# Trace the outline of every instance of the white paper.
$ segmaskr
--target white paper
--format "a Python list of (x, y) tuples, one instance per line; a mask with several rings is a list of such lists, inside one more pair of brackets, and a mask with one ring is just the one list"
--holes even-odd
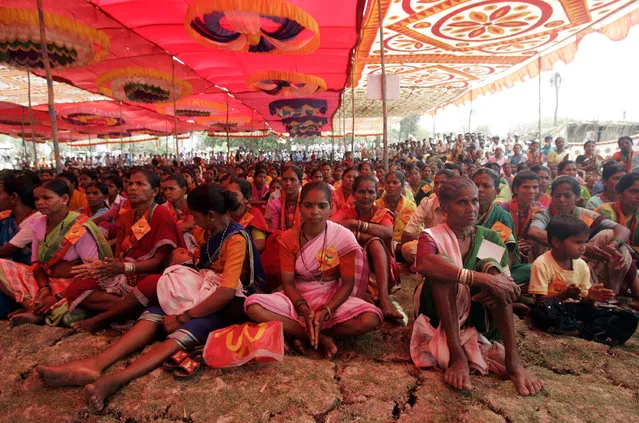
[(482, 260), (483, 259), (490, 258), (494, 259), (498, 262), (501, 262), (503, 255), (505, 251), (505, 247), (499, 245), (485, 239), (483, 239), (477, 254), (478, 259)]

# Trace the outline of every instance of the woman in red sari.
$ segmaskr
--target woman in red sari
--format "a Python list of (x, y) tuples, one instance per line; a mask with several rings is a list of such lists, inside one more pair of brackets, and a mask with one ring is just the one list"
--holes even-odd
[(160, 181), (156, 174), (145, 169), (132, 174), (129, 182), (127, 207), (122, 209), (116, 219), (116, 259), (94, 260), (86, 264), (76, 266), (71, 270), (77, 279), (65, 290), (70, 312), (79, 306), (81, 309), (100, 312), (95, 316), (72, 324), (75, 329), (94, 331), (115, 319), (136, 314), (157, 301), (156, 286), (171, 252), (178, 247), (185, 247), (180, 231), (167, 209), (156, 204), (154, 200), (159, 191)]
[(299, 205), (299, 198), (303, 176), (302, 170), (298, 167), (293, 165), (289, 165), (284, 167), (281, 178), (282, 188), (280, 197), (273, 200), (268, 203), (266, 208), (265, 217), (269, 227), (274, 232), (273, 236), (268, 237), (265, 248), (262, 254), (262, 258), (266, 277), (269, 283), (269, 287), (273, 290), (280, 286), (281, 282), (280, 256), (279, 251), (280, 246), (279, 239), (281, 232), (301, 225)]
[(356, 168), (347, 168), (342, 175), (341, 186), (332, 192), (332, 202), (333, 204), (332, 213), (336, 213), (343, 208), (352, 205), (354, 201), (353, 192), (353, 184), (358, 175)]
[(369, 284), (369, 289), (383, 313), (386, 319), (401, 319), (402, 315), (397, 311), (390, 301), (389, 290), (399, 282), (399, 270), (390, 249), (394, 225), (394, 218), (389, 210), (375, 206), (374, 203), (378, 195), (376, 178), (370, 175), (356, 177), (353, 187), (354, 195), (354, 205), (346, 207), (332, 216), (331, 220), (341, 224), (355, 233), (357, 240), (364, 248), (367, 254), (368, 264), (375, 277), (375, 284)]
[(259, 208), (253, 207), (250, 204), (252, 192), (252, 186), (246, 179), (233, 177), (227, 186), (225, 190), (235, 193), (239, 204), (239, 208), (231, 212), (231, 217), (249, 231), (252, 239), (255, 244), (257, 249), (260, 254), (264, 251), (268, 235), (272, 232)]
[(188, 209), (186, 198), (188, 187), (186, 180), (181, 174), (175, 174), (167, 177), (162, 183), (162, 190), (167, 201), (163, 204), (168, 210), (173, 219), (175, 220), (183, 233), (187, 233), (191, 231), (195, 225), (194, 220)]

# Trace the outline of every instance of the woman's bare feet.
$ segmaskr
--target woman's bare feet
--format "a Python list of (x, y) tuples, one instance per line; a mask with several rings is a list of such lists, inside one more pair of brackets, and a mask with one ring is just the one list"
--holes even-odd
[(98, 315), (90, 318), (77, 321), (70, 324), (71, 328), (78, 331), (86, 331), (92, 333), (94, 333), (102, 329), (106, 326), (107, 322), (100, 318), (100, 315)]
[(30, 311), (25, 311), (25, 312), (14, 314), (10, 317), (10, 322), (12, 326), (16, 326), (24, 324), (39, 324), (44, 322), (44, 316), (40, 315), (36, 315), (36, 314)]
[(470, 382), (470, 372), (467, 359), (464, 357), (463, 359), (455, 360), (451, 360), (450, 366), (446, 370), (444, 376), (444, 381), (453, 388), (460, 390), (468, 390), (473, 388)]
[(337, 354), (338, 350), (336, 345), (331, 337), (320, 333), (319, 336), (319, 342), (325, 354), (326, 358), (331, 359)]
[(513, 382), (519, 394), (524, 396), (529, 395), (533, 395), (539, 392), (543, 387), (543, 383), (535, 376), (527, 372), (521, 365), (517, 364), (508, 370), (508, 376)]
[(108, 376), (96, 380), (94, 383), (85, 386), (84, 391), (86, 401), (91, 409), (97, 411), (102, 411), (104, 408), (106, 399), (118, 390), (122, 385), (112, 377)]
[(101, 376), (101, 372), (94, 366), (92, 362), (85, 360), (65, 364), (60, 366), (51, 366), (37, 365), (36, 370), (41, 376), (45, 384), (51, 387), (74, 386), (84, 386), (93, 382)]

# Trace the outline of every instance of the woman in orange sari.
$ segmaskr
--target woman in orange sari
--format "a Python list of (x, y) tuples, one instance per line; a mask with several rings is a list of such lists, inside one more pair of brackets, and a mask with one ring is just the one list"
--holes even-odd
[(271, 294), (257, 294), (248, 298), (245, 303), (246, 312), (254, 321), (261, 322), (276, 320), (282, 321), (285, 335), (298, 339), (307, 338), (316, 350), (320, 344), (329, 359), (338, 352), (331, 336), (357, 336), (379, 328), (383, 317), (379, 308), (353, 295), (358, 286), (357, 278), (361, 277), (365, 268), (364, 255), (353, 235), (345, 228), (328, 220), (331, 208), (331, 189), (323, 182), (308, 182), (302, 191), (300, 205), (303, 223), (299, 226), (284, 232), (281, 238), (282, 280), (283, 291)]
[(100, 312), (96, 316), (76, 322), (71, 326), (77, 329), (95, 331), (115, 319), (134, 315), (157, 301), (156, 286), (171, 252), (178, 247), (185, 247), (180, 231), (167, 209), (155, 203), (155, 196), (159, 193), (160, 181), (156, 174), (147, 170), (142, 170), (132, 174), (129, 182), (127, 207), (122, 209), (116, 219), (116, 258), (92, 261), (86, 264), (75, 266), (71, 271), (77, 278), (68, 288), (65, 293), (71, 312), (77, 308)]
[(394, 221), (393, 234), (391, 244), (391, 251), (397, 254), (401, 258), (401, 242), (404, 229), (407, 224), (416, 210), (416, 206), (414, 202), (403, 195), (405, 178), (403, 173), (399, 171), (389, 171), (385, 177), (385, 195), (374, 202), (377, 207), (390, 210), (393, 216)]
[(332, 216), (331, 220), (344, 226), (354, 232), (357, 240), (364, 248), (367, 254), (368, 264), (375, 278), (375, 282), (369, 285), (369, 290), (382, 311), (386, 319), (401, 319), (402, 315), (397, 311), (390, 301), (389, 290), (399, 282), (399, 270), (390, 249), (390, 245), (393, 233), (394, 221), (392, 214), (389, 210), (375, 206), (374, 202), (378, 195), (376, 178), (370, 175), (357, 177), (353, 186), (355, 201), (353, 206), (347, 206)]

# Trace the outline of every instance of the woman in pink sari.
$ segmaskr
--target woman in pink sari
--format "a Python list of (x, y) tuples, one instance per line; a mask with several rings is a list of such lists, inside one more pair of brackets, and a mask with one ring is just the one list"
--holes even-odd
[(382, 312), (375, 306), (353, 295), (361, 295), (365, 291), (368, 278), (362, 249), (351, 232), (337, 223), (328, 221), (331, 208), (331, 191), (324, 182), (310, 182), (303, 188), (300, 198), (300, 213), (303, 224), (282, 233), (280, 254), (283, 292), (253, 295), (245, 302), (245, 309), (249, 317), (256, 322), (278, 320), (283, 323), (285, 335), (294, 338), (308, 338), (314, 349), (321, 345), (328, 358), (336, 355), (337, 349), (333, 341), (332, 336), (357, 336), (379, 328), (383, 319)]

